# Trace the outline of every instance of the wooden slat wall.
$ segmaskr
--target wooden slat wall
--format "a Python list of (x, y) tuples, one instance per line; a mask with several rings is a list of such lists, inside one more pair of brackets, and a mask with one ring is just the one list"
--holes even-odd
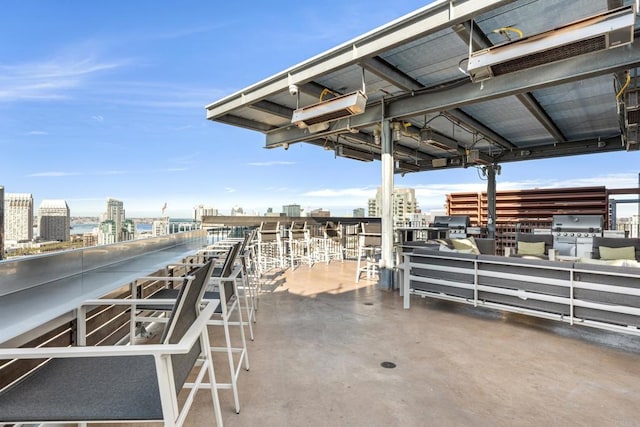
[[(592, 215), (603, 215), (606, 221), (608, 213), (607, 198), (607, 189), (603, 186), (590, 187), (497, 191), (496, 196), (496, 214), (498, 223), (514, 223), (536, 221), (551, 221), (553, 215), (563, 214)], [(446, 206), (449, 215), (469, 215), (472, 225), (479, 226), (486, 225), (486, 214), (487, 200), (486, 193), (452, 193), (447, 195)]]
[[(608, 210), (607, 189), (603, 186), (587, 187), (499, 191), (496, 194), (496, 245), (498, 254), (502, 254), (505, 247), (515, 247), (515, 235), (517, 231), (530, 232), (534, 229), (551, 227), (553, 215), (565, 214), (584, 215), (603, 215), (607, 225), (608, 221)], [(487, 197), (486, 192), (481, 193), (452, 193), (447, 195), (446, 205), (447, 215), (468, 215), (472, 226), (487, 227)]]

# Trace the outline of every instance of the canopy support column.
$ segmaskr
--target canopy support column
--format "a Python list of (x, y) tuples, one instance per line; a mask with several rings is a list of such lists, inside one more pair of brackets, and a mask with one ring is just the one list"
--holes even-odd
[(483, 168), (483, 172), (487, 177), (487, 237), (495, 240), (496, 224), (496, 174), (500, 174), (500, 165), (492, 164)]
[(393, 142), (391, 124), (389, 120), (382, 120), (382, 126), (381, 143), (382, 147), (381, 154), (382, 180), (381, 193), (382, 197), (381, 228), (381, 257), (379, 281), (378, 285), (380, 289), (393, 289), (393, 270), (394, 266), (393, 247), (393, 205), (392, 198), (394, 183), (394, 169)]

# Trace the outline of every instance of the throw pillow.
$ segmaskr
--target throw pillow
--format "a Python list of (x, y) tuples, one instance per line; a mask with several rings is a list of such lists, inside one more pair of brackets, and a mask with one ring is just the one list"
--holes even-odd
[(473, 237), (468, 237), (470, 238), (451, 239), (451, 243), (453, 244), (454, 249), (459, 250), (471, 250), (471, 253), (476, 254), (481, 254), (477, 246)]
[(632, 246), (616, 248), (609, 247), (603, 246), (599, 246), (600, 259), (608, 260), (621, 259), (631, 260), (635, 260), (635, 248)]
[(545, 242), (531, 242), (517, 241), (517, 255), (545, 255)]
[(451, 248), (448, 246), (444, 244), (440, 244), (439, 249), (439, 251), (444, 252), (455, 252), (456, 250)]

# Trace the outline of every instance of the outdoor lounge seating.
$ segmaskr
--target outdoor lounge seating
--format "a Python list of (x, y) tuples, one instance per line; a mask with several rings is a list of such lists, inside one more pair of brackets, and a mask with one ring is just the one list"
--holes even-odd
[[(640, 335), (640, 265), (634, 260), (625, 260), (624, 264), (606, 262), (592, 259), (560, 261), (551, 261), (547, 259), (499, 256), (467, 253), (445, 252), (429, 248), (416, 248), (404, 254), (403, 275), (404, 308), (409, 308), (411, 295), (444, 299), (485, 307), (514, 312), (566, 322)], [(620, 247), (636, 246), (627, 239), (594, 240), (594, 245), (602, 246), (603, 242)]]
[(600, 259), (607, 258), (602, 255), (601, 247), (610, 248), (627, 248), (631, 247), (634, 248), (630, 251), (633, 255), (636, 261), (640, 261), (640, 238), (619, 238), (599, 237), (595, 237), (593, 241), (592, 254), (592, 259)]
[[(29, 359), (40, 360), (49, 359), (26, 376), (10, 385), (0, 393), (0, 423), (74, 423), (83, 424), (87, 422), (163, 422), (165, 426), (181, 426), (198, 390), (204, 388), (210, 389), (216, 422), (219, 427), (222, 423), (211, 353), (207, 350), (209, 346), (206, 324), (218, 305), (218, 301), (210, 301), (203, 306), (202, 298), (211, 270), (210, 261), (185, 279), (175, 302), (160, 344), (112, 346), (21, 348), (0, 348), (0, 360)], [(93, 300), (86, 305), (119, 304), (135, 304), (139, 300)], [(181, 406), (178, 395), (183, 388), (192, 389)], [(195, 366), (198, 374), (192, 384), (185, 383)], [(203, 383), (208, 374), (210, 383)]]

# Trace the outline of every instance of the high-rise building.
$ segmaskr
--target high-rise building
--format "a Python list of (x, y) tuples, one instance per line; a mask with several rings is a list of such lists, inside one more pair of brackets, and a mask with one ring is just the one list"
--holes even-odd
[(282, 209), (282, 211), (286, 217), (300, 217), (301, 215), (301, 206), (296, 204), (291, 204), (293, 205), (284, 205)]
[(98, 245), (108, 244), (135, 239), (136, 231), (136, 227), (134, 221), (129, 219), (124, 221), (120, 227), (116, 226), (116, 221), (107, 219), (101, 222), (98, 228)]
[(195, 221), (197, 221), (202, 222), (204, 216), (218, 216), (218, 211), (216, 208), (212, 207), (208, 207), (203, 205), (200, 205), (195, 208), (194, 217)]
[(352, 214), (354, 218), (360, 218), (365, 217), (365, 209), (363, 208), (355, 208), (357, 209), (353, 209), (353, 213)]
[(57, 199), (47, 199), (42, 201), (38, 210), (39, 232), (40, 239), (54, 241), (70, 241), (70, 210), (65, 200)]
[[(108, 233), (115, 233), (115, 242), (119, 242), (125, 240), (124, 236), (127, 232), (123, 232), (123, 227), (125, 220), (125, 210), (123, 206), (123, 202), (115, 199), (109, 198), (106, 205), (106, 211), (102, 214), (101, 223), (109, 221), (113, 222), (113, 225), (105, 226), (105, 231), (112, 228), (114, 229)], [(103, 244), (107, 242), (101, 242), (99, 237), (99, 244)]]
[[(417, 201), (415, 197), (415, 190), (411, 188), (395, 188), (392, 194), (393, 211), (392, 212), (394, 223), (400, 221), (404, 221), (408, 214), (412, 214), (418, 211)], [(381, 187), (378, 187), (375, 199), (368, 199), (368, 216), (373, 217), (378, 217), (382, 216), (381, 207), (382, 209), (382, 191)]]
[(33, 198), (31, 194), (25, 193), (6, 193), (4, 199), (4, 219), (5, 239), (18, 242), (31, 241), (33, 238)]
[(0, 260), (4, 259), (4, 187), (0, 185)]
[(136, 227), (135, 222), (131, 219), (126, 219), (123, 223), (120, 231), (121, 235), (121, 240), (123, 241), (134, 240), (136, 236)]
[(382, 216), (378, 213), (380, 209), (376, 198), (370, 198), (372, 199), (368, 199), (368, 203), (367, 216), (372, 217)]
[(99, 224), (98, 231), (98, 245), (102, 245), (116, 243), (117, 241), (118, 232), (116, 226), (115, 221), (111, 220), (104, 220)]

